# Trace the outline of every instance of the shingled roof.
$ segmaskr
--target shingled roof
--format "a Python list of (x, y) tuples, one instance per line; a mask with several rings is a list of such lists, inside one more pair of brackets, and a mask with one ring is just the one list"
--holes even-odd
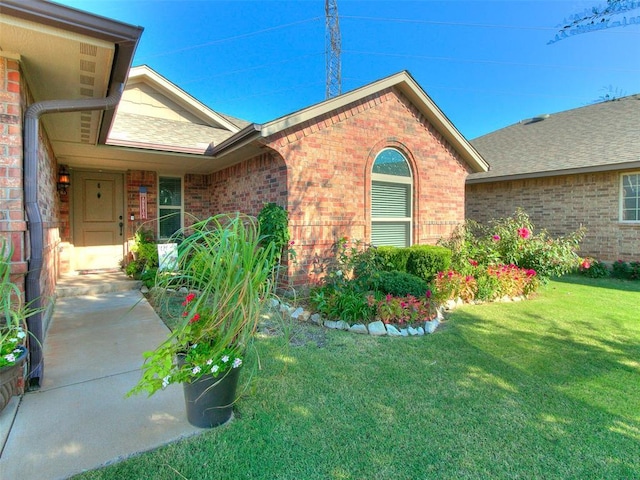
[(489, 171), (470, 174), (466, 183), (481, 183), (522, 178), (532, 178), (567, 174), (635, 168), (640, 168), (640, 93), (630, 96), (526, 120), (475, 139), (470, 142), (490, 165)]

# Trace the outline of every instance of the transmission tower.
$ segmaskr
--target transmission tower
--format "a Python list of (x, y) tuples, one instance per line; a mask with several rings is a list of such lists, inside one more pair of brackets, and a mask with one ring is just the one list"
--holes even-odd
[(338, 14), (337, 0), (325, 0), (325, 17), (326, 21), (325, 38), (326, 81), (326, 85), (325, 98), (328, 99), (341, 94), (341, 39)]

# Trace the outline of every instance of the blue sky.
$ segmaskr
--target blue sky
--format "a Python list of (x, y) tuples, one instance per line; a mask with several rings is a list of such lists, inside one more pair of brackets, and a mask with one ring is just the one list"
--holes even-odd
[[(549, 45), (562, 21), (603, 1), (515, 1), (428, 1), (338, 0), (342, 41), (342, 92), (348, 91), (397, 72), (407, 69), (461, 132), (470, 139), (530, 117), (588, 105), (608, 93), (625, 96), (640, 92), (640, 24), (577, 35)], [(63, 4), (145, 28), (133, 65), (146, 64), (214, 110), (259, 123), (265, 122), (325, 100), (325, 39), (324, 0), (275, 1), (161, 0), (58, 0)], [(627, 13), (640, 21), (640, 8)]]

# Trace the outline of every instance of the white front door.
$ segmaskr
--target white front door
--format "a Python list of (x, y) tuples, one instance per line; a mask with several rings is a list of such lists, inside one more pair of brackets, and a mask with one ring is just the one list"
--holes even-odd
[(124, 210), (123, 175), (119, 173), (82, 171), (74, 171), (73, 182), (73, 219), (74, 269), (79, 271), (88, 270), (111, 269), (119, 268), (124, 254)]

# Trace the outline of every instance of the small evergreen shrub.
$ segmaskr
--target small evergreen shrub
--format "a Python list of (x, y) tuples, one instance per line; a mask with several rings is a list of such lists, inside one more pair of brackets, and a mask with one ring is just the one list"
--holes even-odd
[(411, 295), (415, 297), (421, 297), (425, 295), (428, 289), (428, 284), (422, 279), (414, 275), (403, 272), (395, 271), (391, 272), (379, 272), (374, 289), (383, 294), (390, 294), (394, 296), (402, 296)]
[(410, 252), (407, 261), (407, 272), (420, 278), (427, 282), (431, 282), (438, 272), (447, 271), (451, 263), (451, 251), (445, 247), (428, 245), (416, 245), (409, 248)]
[(628, 263), (621, 260), (615, 261), (612, 266), (612, 277), (617, 278), (631, 280), (640, 280), (640, 262), (632, 262)]
[(382, 246), (375, 249), (375, 255), (382, 269), (386, 271), (392, 271), (407, 272), (407, 263), (410, 253), (410, 249), (405, 247)]

